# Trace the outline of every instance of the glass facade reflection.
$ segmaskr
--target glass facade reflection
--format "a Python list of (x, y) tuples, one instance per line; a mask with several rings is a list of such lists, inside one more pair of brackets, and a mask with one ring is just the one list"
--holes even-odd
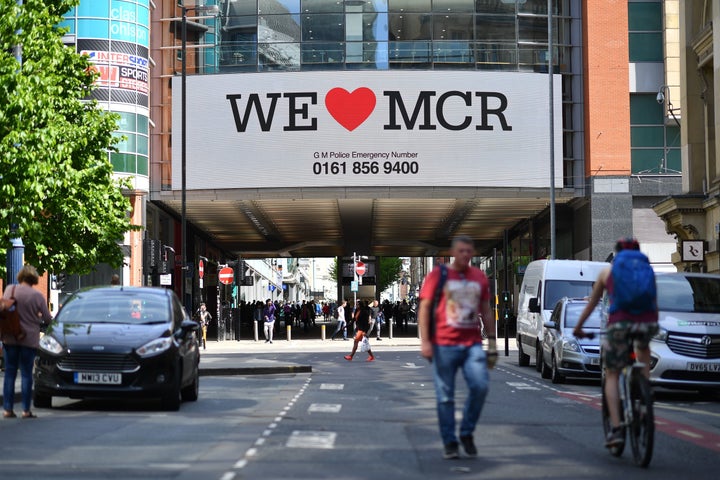
[[(380, 70), (414, 68), (428, 69), (441, 68), (516, 71), (547, 71), (547, 37), (548, 23), (547, 0), (226, 0), (220, 0), (221, 14), (217, 47), (219, 54), (218, 72), (288, 70), (347, 69), (370, 68)], [(559, 0), (554, 7), (553, 17), (557, 58), (570, 58), (570, 0)], [(557, 61), (557, 71), (569, 73), (571, 65)]]

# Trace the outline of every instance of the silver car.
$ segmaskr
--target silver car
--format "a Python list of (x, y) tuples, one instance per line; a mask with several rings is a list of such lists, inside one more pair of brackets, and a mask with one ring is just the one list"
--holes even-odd
[(542, 344), (542, 359), (540, 371), (543, 378), (550, 378), (553, 383), (562, 383), (566, 377), (583, 377), (600, 378), (601, 373), (600, 348), (601, 306), (597, 307), (583, 325), (583, 329), (589, 333), (595, 333), (594, 338), (590, 339), (578, 339), (573, 336), (573, 330), (581, 313), (587, 304), (587, 299), (569, 298), (565, 297), (558, 301), (551, 315), (550, 320), (544, 323), (544, 328)]
[(660, 330), (651, 343), (651, 384), (662, 387), (701, 390), (720, 390), (720, 275), (684, 272), (678, 273), (657, 274), (656, 279)]

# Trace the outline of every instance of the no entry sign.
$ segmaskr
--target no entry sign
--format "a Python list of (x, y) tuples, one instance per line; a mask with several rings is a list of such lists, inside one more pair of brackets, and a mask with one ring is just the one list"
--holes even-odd
[(234, 280), (234, 272), (232, 268), (228, 267), (225, 267), (220, 270), (218, 274), (218, 278), (220, 282), (226, 285), (232, 284)]
[(357, 275), (363, 276), (365, 274), (366, 270), (366, 265), (362, 262), (358, 261), (355, 268)]

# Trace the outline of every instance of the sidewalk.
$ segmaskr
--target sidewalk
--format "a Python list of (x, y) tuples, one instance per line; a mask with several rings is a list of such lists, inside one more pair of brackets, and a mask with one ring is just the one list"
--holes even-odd
[[(201, 350), (200, 376), (217, 375), (239, 375), (312, 372), (312, 366), (299, 364), (293, 361), (289, 361), (284, 354), (291, 353), (304, 353), (327, 352), (348, 353), (352, 347), (352, 338), (346, 341), (314, 338), (303, 338), (287, 340), (286, 338), (274, 338), (272, 343), (266, 343), (264, 339), (260, 339), (256, 342), (252, 339), (220, 342), (214, 341), (208, 341), (206, 350)], [(379, 341), (371, 338), (371, 343), (373, 351), (380, 354), (384, 351), (413, 350), (419, 350), (420, 340), (415, 337), (397, 337), (391, 338), (386, 337)]]

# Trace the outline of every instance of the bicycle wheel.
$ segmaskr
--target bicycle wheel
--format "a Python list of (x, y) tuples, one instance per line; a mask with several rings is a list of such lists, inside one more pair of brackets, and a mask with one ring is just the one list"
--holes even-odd
[(630, 426), (630, 439), (634, 462), (641, 467), (647, 467), (651, 460), (653, 451), (654, 439), (654, 417), (652, 399), (652, 393), (650, 384), (646, 377), (639, 371), (635, 370), (633, 373), (630, 396), (633, 410), (633, 420)]
[[(601, 392), (602, 390), (602, 420), (604, 436), (604, 440), (606, 439), (612, 428), (605, 392), (605, 376), (603, 373), (602, 378)], [(618, 457), (622, 455), (625, 446), (623, 441), (622, 444), (615, 446), (609, 448), (610, 453), (614, 456)], [(624, 414), (622, 404), (618, 405), (621, 421), (621, 423), (624, 423)], [(625, 429), (623, 426), (623, 438), (625, 435)]]

